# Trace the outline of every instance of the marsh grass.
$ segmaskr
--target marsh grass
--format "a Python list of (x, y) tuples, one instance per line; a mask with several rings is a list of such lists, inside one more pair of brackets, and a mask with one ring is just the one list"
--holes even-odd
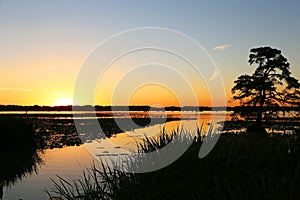
[(16, 183), (22, 179), (27, 177), (37, 172), (39, 168), (43, 163), (43, 161), (40, 156), (41, 151), (36, 143), (36, 136), (34, 130), (31, 125), (29, 121), (25, 119), (17, 117), (0, 117), (0, 178), (0, 192), (2, 192), (3, 187), (9, 187)]
[[(95, 165), (84, 173), (82, 178), (71, 181), (58, 177), (58, 180), (53, 180), (54, 186), (53, 190), (47, 192), (50, 197), (58, 196), (62, 199), (298, 199), (300, 194), (300, 163), (299, 159), (300, 155), (300, 147), (299, 132), (294, 135), (281, 135), (270, 137), (261, 137), (239, 134), (222, 134), (213, 150), (203, 159), (198, 159), (198, 153), (202, 143), (201, 132), (199, 128), (195, 136), (193, 137), (192, 144), (180, 158), (170, 165), (157, 171), (146, 173), (126, 173), (105, 165), (96, 167)], [(191, 138), (182, 133), (183, 129), (178, 129), (169, 135), (164, 132), (157, 138), (146, 138), (144, 143), (139, 146), (141, 155), (145, 152), (149, 151), (153, 152), (171, 142), (177, 141), (182, 142), (188, 142)], [(138, 162), (143, 162), (143, 155), (141, 158)], [(130, 164), (136, 165), (136, 159), (135, 162)]]

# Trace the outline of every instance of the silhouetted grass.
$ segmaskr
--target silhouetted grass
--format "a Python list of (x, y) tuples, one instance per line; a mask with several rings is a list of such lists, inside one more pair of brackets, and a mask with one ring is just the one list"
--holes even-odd
[(42, 160), (39, 156), (39, 150), (36, 141), (35, 133), (33, 128), (29, 121), (21, 118), (15, 117), (0, 117), (0, 177), (0, 190), (2, 190), (4, 186), (9, 186), (15, 183), (19, 180), (25, 177), (30, 175), (35, 172), (36, 173), (39, 167), (42, 163)]
[[(270, 137), (261, 137), (248, 135), (222, 134), (213, 150), (203, 159), (198, 159), (198, 153), (202, 143), (199, 138), (202, 132), (198, 131), (198, 135), (193, 140), (192, 144), (180, 158), (170, 165), (162, 169), (153, 172), (145, 173), (126, 173), (106, 166), (98, 167), (93, 166), (92, 169), (88, 170), (80, 180), (68, 181), (59, 176), (58, 181), (54, 181), (54, 191), (48, 192), (49, 196), (59, 196), (63, 199), (298, 199), (300, 194), (300, 143), (299, 132), (294, 135), (281, 135)], [(156, 150), (175, 140), (182, 142), (186, 142), (191, 139), (186, 134), (182, 134), (183, 130), (179, 129), (171, 134), (162, 133), (160, 137), (156, 138), (146, 138), (145, 143), (140, 146), (141, 152), (156, 151)], [(140, 160), (131, 164), (136, 166), (138, 162), (143, 162), (143, 155)]]
[(34, 144), (34, 136), (35, 134), (33, 129), (29, 121), (21, 118), (15, 117), (6, 117), (4, 118), (0, 117), (0, 138), (1, 136), (0, 142), (0, 146), (2, 147), (9, 148), (13, 147), (14, 148), (23, 148), (32, 147)]

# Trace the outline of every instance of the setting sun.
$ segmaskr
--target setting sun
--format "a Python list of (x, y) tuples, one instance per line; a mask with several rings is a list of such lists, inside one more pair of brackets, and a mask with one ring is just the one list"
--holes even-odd
[(70, 99), (59, 99), (55, 101), (53, 105), (56, 106), (63, 106), (72, 105), (73, 103), (74, 102)]

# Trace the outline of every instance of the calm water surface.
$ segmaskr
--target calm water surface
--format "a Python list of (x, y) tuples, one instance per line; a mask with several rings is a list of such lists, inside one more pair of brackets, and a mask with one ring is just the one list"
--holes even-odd
[(54, 178), (55, 179), (57, 175), (68, 178), (73, 178), (78, 177), (82, 174), (82, 170), (90, 166), (93, 160), (93, 158), (87, 151), (84, 146), (76, 146), (72, 147), (67, 147), (61, 148), (44, 150), (46, 151), (40, 155), (44, 163), (40, 167), (37, 172), (19, 181), (14, 185), (10, 187), (4, 188), (4, 194), (3, 199), (12, 200), (24, 199), (25, 200), (39, 200), (48, 199), (46, 194), (44, 191), (45, 188), (51, 188), (52, 184), (50, 178)]

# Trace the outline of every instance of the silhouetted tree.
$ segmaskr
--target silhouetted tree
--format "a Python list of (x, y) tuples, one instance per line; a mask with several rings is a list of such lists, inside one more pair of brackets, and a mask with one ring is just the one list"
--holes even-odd
[(256, 120), (255, 127), (262, 128), (262, 120), (263, 114), (267, 111), (266, 108), (271, 108), (272, 106), (293, 105), (296, 99), (299, 103), (299, 91), (300, 85), (297, 79), (291, 76), (290, 65), (286, 58), (282, 55), (280, 50), (268, 47), (251, 48), (248, 62), (251, 65), (255, 64), (257, 67), (252, 75), (241, 75), (234, 82), (235, 84), (231, 91), (233, 95), (233, 100), (239, 100), (242, 107), (243, 106), (253, 106), (255, 109)]

